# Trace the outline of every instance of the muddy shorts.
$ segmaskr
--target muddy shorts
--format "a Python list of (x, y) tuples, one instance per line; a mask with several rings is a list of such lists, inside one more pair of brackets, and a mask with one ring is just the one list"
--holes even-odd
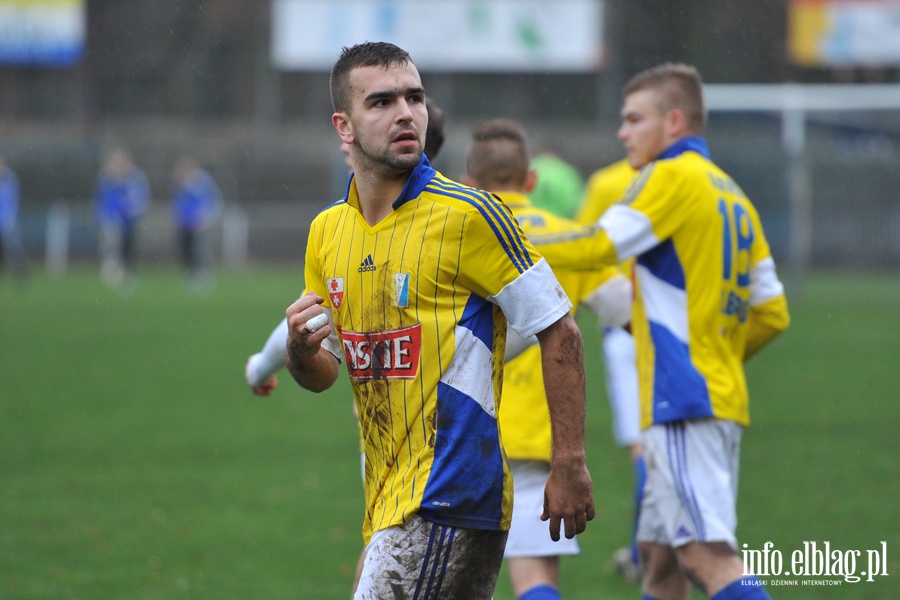
[(491, 599), (501, 565), (508, 532), (459, 528), (434, 524), (415, 515), (407, 523), (377, 532), (369, 544), (355, 600), (487, 600)]

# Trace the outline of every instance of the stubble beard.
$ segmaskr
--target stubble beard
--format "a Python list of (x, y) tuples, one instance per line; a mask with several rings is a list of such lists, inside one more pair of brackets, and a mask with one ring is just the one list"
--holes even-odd
[(358, 160), (374, 171), (388, 175), (396, 175), (405, 173), (417, 166), (421, 159), (423, 150), (421, 142), (415, 151), (399, 154), (391, 153), (389, 146), (377, 151), (367, 148), (367, 143), (358, 138), (355, 145), (359, 156), (354, 158), (354, 164)]

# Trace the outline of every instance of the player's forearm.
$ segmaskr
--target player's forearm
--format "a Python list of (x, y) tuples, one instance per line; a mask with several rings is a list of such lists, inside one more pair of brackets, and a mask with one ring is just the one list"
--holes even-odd
[(321, 392), (331, 387), (338, 377), (340, 364), (336, 358), (328, 351), (322, 348), (315, 354), (308, 356), (301, 356), (288, 344), (284, 360), (289, 371), (297, 383), (305, 389), (315, 392)]
[(567, 315), (538, 335), (541, 344), (542, 368), (552, 427), (552, 455), (551, 462), (554, 468), (582, 468), (585, 463), (584, 431), (585, 413), (585, 377), (583, 361), (583, 347), (581, 335), (575, 322), (571, 315)]

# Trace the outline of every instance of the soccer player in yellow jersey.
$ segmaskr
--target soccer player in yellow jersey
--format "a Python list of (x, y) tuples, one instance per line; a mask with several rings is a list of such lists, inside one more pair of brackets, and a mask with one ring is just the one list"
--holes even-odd
[[(309, 391), (324, 391), (336, 381), (341, 361), (346, 363), (358, 409), (365, 447), (366, 512), (363, 529), (368, 551), (355, 598), (362, 599), (393, 597), (490, 598), (501, 563), (512, 510), (512, 481), (499, 438), (496, 413), (502, 387), (501, 368), (507, 321), (522, 337), (537, 335), (541, 347), (553, 430), (553, 454), (542, 517), (549, 521), (550, 537), (559, 540), (561, 526), (568, 539), (583, 531), (595, 513), (584, 451), (584, 375), (580, 333), (569, 311), (571, 305), (549, 267), (520, 230), (507, 207), (491, 195), (447, 179), (432, 169), (421, 149), (427, 121), (425, 90), (409, 54), (392, 44), (378, 42), (345, 48), (331, 71), (332, 121), (341, 140), (350, 145), (353, 169), (346, 197), (320, 213), (311, 225), (306, 255), (305, 283), (309, 292), (286, 310), (289, 328), (287, 367), (296, 381)], [(319, 315), (327, 317), (327, 324), (318, 327)]]
[[(550, 470), (551, 454), (551, 427), (541, 368), (541, 349), (535, 345), (505, 364), (499, 418), (503, 444), (509, 459), (514, 483), (514, 507), (505, 557), (514, 593), (519, 600), (559, 600), (559, 556), (579, 553), (576, 539), (552, 542), (539, 518), (544, 490)], [(467, 155), (465, 183), (494, 193), (509, 207), (525, 233), (539, 251), (553, 250), (554, 241), (569, 232), (581, 232), (578, 224), (533, 205), (528, 196), (539, 174), (529, 166), (526, 136), (520, 125), (508, 119), (494, 119), (475, 126)], [(580, 273), (557, 270), (549, 253), (548, 261), (571, 301), (576, 304), (585, 303), (605, 321), (617, 325), (626, 324), (630, 316), (631, 284), (618, 268), (608, 267), (600, 271)]]
[(645, 568), (644, 599), (687, 599), (691, 582), (713, 600), (758, 600), (770, 597), (754, 576), (744, 574), (735, 536), (739, 448), (743, 429), (749, 424), (748, 395), (743, 362), (785, 329), (789, 322), (787, 304), (757, 212), (739, 186), (711, 161), (706, 141), (701, 136), (706, 117), (700, 76), (695, 67), (665, 64), (637, 74), (625, 84), (621, 127), (617, 130), (632, 168), (641, 169), (623, 201), (607, 209), (592, 233), (577, 251), (602, 265), (636, 257), (632, 330), (636, 341), (643, 426), (642, 443), (647, 466), (647, 487), (640, 513), (638, 536)]

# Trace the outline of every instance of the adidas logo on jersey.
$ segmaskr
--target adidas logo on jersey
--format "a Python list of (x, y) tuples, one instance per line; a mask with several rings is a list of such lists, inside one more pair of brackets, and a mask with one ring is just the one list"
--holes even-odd
[(359, 273), (368, 272), (373, 272), (376, 270), (376, 266), (374, 265), (374, 261), (370, 253), (362, 262), (358, 270)]

